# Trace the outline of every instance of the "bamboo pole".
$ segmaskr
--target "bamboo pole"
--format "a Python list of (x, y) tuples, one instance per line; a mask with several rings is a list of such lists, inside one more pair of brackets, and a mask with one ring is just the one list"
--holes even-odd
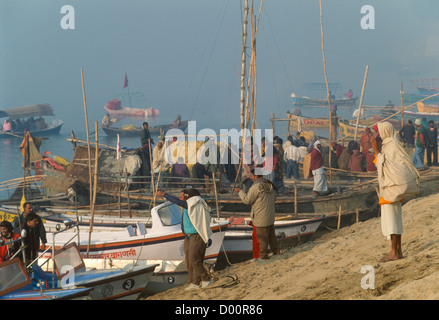
[(121, 159), (118, 159), (118, 201), (119, 211), (119, 215), (120, 219), (122, 217), (121, 210), (121, 171)]
[(355, 131), (354, 140), (358, 139), (357, 138), (357, 134), (358, 130), (359, 120), (361, 112), (363, 99), (365, 86), (366, 85), (366, 81), (368, 72), (368, 66), (367, 64), (366, 69), (363, 82), (362, 90), (360, 99), (359, 110), (357, 117)]
[(341, 214), (342, 210), (341, 209), (341, 204), (339, 207), (338, 219), (337, 228), (338, 231), (340, 229), (341, 219)]
[(298, 194), (297, 185), (295, 185), (294, 190), (294, 211), (296, 218), (298, 217), (297, 202), (297, 196)]
[[(92, 201), (90, 206), (91, 214), (89, 230), (89, 237), (86, 256), (88, 257), (89, 255), (89, 249), (91, 241), (91, 235), (93, 231), (94, 215), (95, 204), (96, 200), (97, 188), (98, 166), (98, 162), (99, 148), (95, 147), (95, 156), (94, 173), (93, 194)], [(95, 134), (96, 146), (98, 145), (98, 123), (99, 122), (95, 121)]]
[(88, 149), (89, 170), (89, 184), (90, 202), (90, 206), (92, 202), (92, 179), (91, 158), (91, 153), (90, 146), (89, 131), (88, 118), (87, 111), (86, 98), (84, 81), (83, 70), (81, 67), (81, 74), (82, 86), (83, 96), (84, 110), (86, 126), (87, 143)]
[(244, 15), (243, 19), (242, 38), (242, 55), (241, 62), (242, 60), (241, 77), (241, 94), (240, 105), (241, 125), (241, 129), (245, 128), (245, 80), (246, 58), (246, 45), (248, 17), (248, 10), (249, 12), (248, 4), (248, 0), (244, 0)]
[(401, 87), (400, 91), (401, 99), (401, 128), (403, 127), (404, 123), (404, 115), (403, 98), (403, 83), (401, 80)]
[[(331, 149), (332, 127), (332, 119), (331, 104), (329, 94), (328, 77), (327, 79), (326, 63), (324, 47), (324, 42), (323, 23), (322, 2), (322, 0), (319, 0), (320, 12), (320, 19), (321, 39), (322, 53), (323, 61), (324, 73), (326, 86), (328, 103), (329, 109), (329, 148)], [(331, 166), (332, 168), (331, 162), (332, 164), (331, 153), (333, 152), (329, 152), (329, 156), (330, 176), (330, 185), (332, 185), (332, 173)]]
[(153, 195), (155, 192), (154, 183), (154, 179), (152, 166), (153, 166), (152, 154), (151, 143), (151, 139), (148, 139), (149, 149), (150, 166), (151, 172), (150, 170), (151, 178), (151, 184)]

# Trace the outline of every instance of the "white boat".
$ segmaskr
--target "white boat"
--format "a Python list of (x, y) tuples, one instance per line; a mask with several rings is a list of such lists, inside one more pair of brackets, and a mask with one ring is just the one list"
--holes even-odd
[[(219, 260), (221, 260), (225, 254), (230, 261), (235, 262), (247, 260), (252, 258), (253, 247), (252, 240), (253, 227), (249, 224), (250, 218), (231, 218), (229, 227), (224, 238), (224, 245), (221, 251)], [(288, 248), (300, 243), (302, 243), (310, 239), (320, 225), (324, 220), (326, 216), (322, 215), (323, 216), (303, 219), (295, 219), (275, 220), (275, 232), (281, 249)]]
[[(182, 212), (180, 207), (168, 201), (151, 209), (151, 226), (147, 228), (143, 222), (138, 222), (136, 227), (129, 226), (125, 228), (112, 229), (112, 231), (107, 231), (103, 228), (96, 232), (92, 232), (89, 246), (89, 231), (80, 231), (80, 244), (79, 248), (81, 255), (85, 262), (89, 259), (97, 261), (122, 260), (129, 264), (135, 263), (139, 265), (145, 264), (159, 264), (156, 268), (151, 282), (155, 282), (161, 290), (183, 284), (187, 279), (187, 269), (185, 264), (184, 245), (185, 235), (181, 231)], [(205, 262), (212, 265), (216, 263), (229, 221), (211, 222), (212, 237), (210, 246), (206, 248)], [(72, 228), (71, 230), (55, 235), (55, 249), (59, 249), (73, 237), (76, 229)], [(48, 245), (52, 244), (53, 234), (47, 233)], [(51, 253), (46, 253), (43, 258), (49, 257)]]
[(34, 278), (48, 284), (49, 287), (60, 288), (67, 285), (72, 286), (77, 286), (94, 289), (89, 293), (94, 300), (133, 300), (138, 298), (146, 287), (152, 276), (157, 264), (151, 264), (143, 266), (128, 266), (123, 269), (109, 269), (109, 268), (98, 270), (94, 268), (87, 269), (83, 260), (80, 255), (79, 250), (75, 242), (73, 242), (55, 252), (55, 270), (51, 269), (56, 273), (43, 271), (39, 266), (35, 265), (33, 267)]

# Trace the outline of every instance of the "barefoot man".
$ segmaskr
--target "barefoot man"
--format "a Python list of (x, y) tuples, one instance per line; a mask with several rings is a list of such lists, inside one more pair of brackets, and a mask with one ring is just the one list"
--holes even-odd
[(402, 211), (401, 204), (405, 198), (418, 194), (420, 190), (418, 185), (419, 179), (419, 174), (410, 158), (396, 138), (393, 125), (388, 122), (378, 123), (378, 132), (382, 140), (381, 151), (373, 138), (371, 144), (375, 151), (376, 155), (376, 164), (378, 176), (379, 190), (379, 203), (381, 207), (381, 228), (384, 236), (391, 240), (391, 252), (383, 257), (378, 261), (385, 262), (403, 258), (401, 246), (401, 235), (403, 231), (402, 218)]

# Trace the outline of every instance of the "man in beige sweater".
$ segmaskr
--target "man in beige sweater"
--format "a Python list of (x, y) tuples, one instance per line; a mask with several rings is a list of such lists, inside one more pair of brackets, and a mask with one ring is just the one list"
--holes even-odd
[(280, 253), (278, 242), (275, 233), (274, 223), (275, 219), (275, 203), (277, 191), (272, 182), (254, 174), (254, 168), (249, 175), (253, 183), (247, 194), (239, 188), (235, 188), (235, 190), (239, 195), (243, 203), (251, 206), (251, 216), (253, 225), (256, 227), (256, 234), (260, 249), (260, 259), (268, 259), (268, 245), (275, 256)]

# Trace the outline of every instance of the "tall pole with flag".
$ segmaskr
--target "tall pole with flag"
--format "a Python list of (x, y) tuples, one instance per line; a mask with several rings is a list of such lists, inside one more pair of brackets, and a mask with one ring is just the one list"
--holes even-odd
[(130, 93), (128, 85), (127, 73), (125, 73), (124, 82), (123, 89), (127, 88), (128, 92), (129, 102), (131, 108), (131, 100)]

